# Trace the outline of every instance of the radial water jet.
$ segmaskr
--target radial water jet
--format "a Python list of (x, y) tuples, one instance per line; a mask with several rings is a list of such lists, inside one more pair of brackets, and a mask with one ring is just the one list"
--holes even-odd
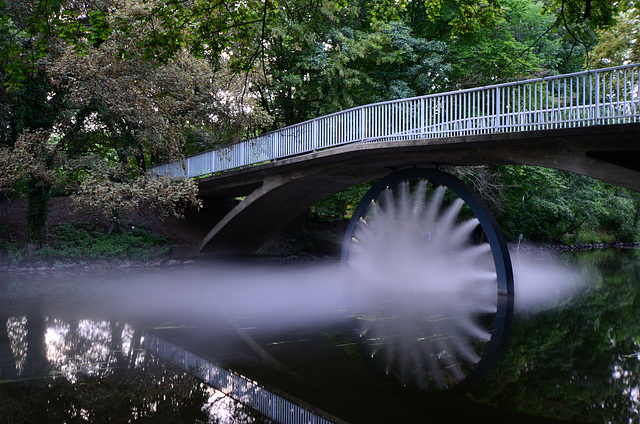
[[(388, 176), (370, 190), (356, 210), (344, 241), (342, 263), (351, 297), (348, 307), (352, 312), (354, 335), (365, 357), (369, 357), (374, 367), (384, 369), (384, 373), (394, 377), (406, 386), (437, 392), (458, 392), (469, 389), (488, 373), (505, 344), (514, 300), (509, 252), (490, 212), (473, 192), (453, 177), (430, 170), (409, 170)], [(537, 270), (527, 258), (518, 261), (515, 287), (517, 306), (523, 311), (559, 299), (581, 285), (581, 280), (575, 272), (546, 263), (544, 270)]]
[(372, 188), (355, 211), (344, 241), (342, 261), (352, 298), (349, 307), (353, 314), (354, 334), (362, 351), (373, 353), (373, 366), (382, 368), (407, 386), (435, 391), (448, 391), (477, 381), (495, 359), (503, 345), (512, 309), (512, 285), (510, 263), (506, 246), (490, 213), (478, 197), (453, 177), (431, 170), (406, 170), (392, 175)]

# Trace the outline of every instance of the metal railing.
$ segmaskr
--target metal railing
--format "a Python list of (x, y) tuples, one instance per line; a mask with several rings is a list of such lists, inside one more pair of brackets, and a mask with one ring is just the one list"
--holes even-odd
[(201, 380), (210, 385), (234, 400), (248, 407), (261, 413), (271, 420), (281, 424), (330, 424), (343, 421), (334, 418), (330, 420), (324, 417), (318, 409), (299, 401), (295, 401), (288, 395), (274, 393), (275, 389), (268, 389), (263, 385), (232, 371), (223, 368), (202, 356), (185, 349), (152, 333), (145, 333), (143, 345), (147, 351), (185, 369)]
[(212, 150), (189, 157), (183, 161), (153, 166), (151, 172), (177, 178), (197, 177), (348, 144), (416, 139), (426, 139), (508, 132), (515, 132), (640, 122), (640, 64), (617, 67), (542, 78), (372, 104), (321, 117), (246, 140), (233, 145)]

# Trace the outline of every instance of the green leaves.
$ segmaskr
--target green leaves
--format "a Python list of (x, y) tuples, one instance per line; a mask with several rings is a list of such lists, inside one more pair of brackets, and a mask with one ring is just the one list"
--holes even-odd
[[(185, 142), (196, 139), (191, 148), (202, 150), (217, 144), (232, 144), (254, 127), (269, 123), (269, 117), (262, 113), (251, 96), (246, 96), (246, 86), (253, 78), (232, 75), (228, 65), (234, 60), (252, 62), (243, 54), (252, 50), (269, 9), (263, 1), (223, 2), (208, 0), (131, 0), (119, 2), (108, 0), (73, 0), (37, 1), (17, 0), (10, 3), (0, 2), (0, 60), (3, 66), (0, 78), (7, 88), (0, 96), (0, 157), (5, 161), (0, 186), (9, 190), (20, 179), (31, 179), (52, 189), (57, 185), (84, 195), (85, 204), (105, 210), (108, 215), (117, 209), (134, 209), (143, 203), (152, 204), (168, 214), (180, 215), (187, 206), (199, 206), (196, 184), (191, 181), (177, 183), (145, 176), (144, 168), (151, 163), (183, 158)], [(42, 235), (47, 216), (41, 216), (38, 222)]]
[(154, 258), (158, 259), (166, 255), (170, 247), (169, 239), (158, 237), (146, 229), (129, 225), (126, 230), (108, 234), (96, 225), (88, 222), (70, 222), (61, 224), (52, 231), (51, 250), (48, 257), (43, 259), (75, 260), (82, 259), (97, 259), (118, 260), (126, 258), (137, 260), (149, 260)]
[(628, 10), (620, 12), (616, 17), (616, 24), (609, 28), (600, 28), (597, 32), (599, 42), (595, 47), (586, 64), (589, 67), (607, 67), (640, 62), (640, 44), (638, 41), (640, 34), (640, 7), (631, 6)]
[(498, 220), (507, 238), (516, 239), (520, 233), (526, 238), (547, 242), (565, 242), (569, 244), (635, 241), (639, 235), (636, 216), (640, 204), (637, 194), (611, 186), (600, 181), (572, 173), (543, 168), (523, 166), (506, 166), (497, 168), (502, 179), (505, 210), (498, 214)]
[[(304, 1), (288, 4), (292, 10), (303, 10), (307, 13), (292, 13), (287, 9), (273, 14), (261, 61), (265, 77), (264, 82), (254, 88), (266, 109), (276, 116), (278, 125), (287, 125), (348, 108), (379, 101), (430, 93), (443, 89), (449, 69), (446, 44), (440, 41), (429, 40), (416, 36), (408, 25), (400, 19), (407, 9), (402, 3), (392, 5), (386, 2), (344, 5), (337, 3), (324, 3), (316, 9), (307, 9)], [(378, 19), (381, 7), (388, 12), (389, 22)]]
[(447, 23), (452, 29), (452, 36), (457, 36), (459, 35), (478, 31), (484, 28), (490, 28), (495, 27), (502, 17), (501, 0), (455, 0), (451, 1), (435, 0), (425, 0), (424, 3), (427, 15), (434, 23), (444, 16), (451, 16)]

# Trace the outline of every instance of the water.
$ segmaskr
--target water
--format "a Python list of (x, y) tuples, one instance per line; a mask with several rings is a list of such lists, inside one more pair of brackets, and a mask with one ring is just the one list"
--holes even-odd
[(498, 367), (476, 395), (485, 402), (544, 416), (553, 416), (569, 420), (589, 422), (639, 423), (640, 362), (640, 249), (606, 249), (563, 254), (562, 260), (580, 269), (586, 280), (585, 290), (552, 306), (517, 313), (511, 338), (505, 354)]
[[(216, 355), (224, 362), (339, 416), (366, 415), (368, 411), (381, 417), (384, 411), (426, 409), (425, 414), (439, 414), (425, 407), (425, 400), (413, 401), (381, 383), (362, 364), (346, 330), (351, 322), (342, 301), (337, 264), (314, 269), (296, 268), (288, 272), (279, 267), (244, 264), (242, 270), (218, 265), (193, 269), (114, 273), (6, 276), (2, 278), (0, 309), (5, 331), (0, 332), (0, 381), (2, 410), (25, 411), (42, 416), (66, 417), (89, 416), (114, 418), (107, 408), (116, 401), (121, 415), (130, 419), (209, 410), (222, 403), (213, 391), (141, 350), (143, 331), (155, 331)], [(574, 271), (568, 274), (566, 289), (549, 291), (550, 296), (517, 310), (510, 341), (497, 369), (473, 393), (482, 404), (517, 412), (593, 422), (637, 422), (640, 363), (640, 253), (636, 250), (604, 250), (566, 254), (555, 260), (560, 269), (578, 269), (586, 278), (577, 292)], [(544, 273), (528, 271), (528, 275), (547, 276), (539, 280), (531, 277), (532, 291), (536, 281), (548, 281), (552, 253), (536, 258), (524, 243), (520, 264), (533, 264), (523, 269), (544, 269)], [(278, 279), (278, 285), (260, 288), (254, 278)], [(126, 402), (118, 393), (140, 386)], [(178, 409), (160, 406), (164, 397)], [(46, 408), (41, 405), (42, 398), (51, 399)], [(347, 406), (340, 403), (345, 398), (353, 399)], [(350, 416), (348, 421), (357, 422), (357, 416)], [(9, 386), (6, 380), (21, 381)], [(248, 284), (255, 292), (245, 291)]]
[[(300, 347), (324, 349), (323, 355), (305, 354), (310, 363), (330, 357), (355, 369), (367, 364), (392, 380), (390, 387), (436, 391), (457, 386), (478, 370), (487, 371), (486, 358), (494, 360), (492, 344), (500, 342), (502, 334), (497, 326), (499, 314), (503, 313), (493, 257), (477, 220), (464, 202), (442, 187), (434, 188), (424, 179), (413, 185), (406, 183), (384, 191), (354, 230), (343, 269), (336, 264), (320, 267), (271, 267), (246, 264), (220, 264), (183, 270), (158, 270), (142, 273), (92, 275), (89, 280), (53, 281), (45, 275), (43, 281), (15, 279), (5, 286), (5, 298), (24, 302), (24, 312), (4, 313), (5, 333), (1, 376), (9, 381), (44, 380), (76, 386), (87, 376), (103, 379), (130, 369), (145, 372), (152, 355), (142, 350), (146, 334), (159, 333), (195, 351), (202, 351), (223, 367), (267, 379), (276, 378), (275, 388), (287, 384), (286, 378), (311, 382), (324, 379), (304, 368), (294, 371)], [(516, 304), (521, 311), (539, 311), (578, 292), (584, 285), (569, 268), (552, 267), (547, 260), (542, 271), (528, 258), (519, 256), (516, 270), (518, 295)], [(356, 381), (367, 382), (376, 375), (368, 368), (358, 370)], [(159, 406), (153, 403), (125, 410), (134, 418), (141, 408), (155, 412)], [(91, 415), (92, 409), (75, 406), (69, 414)], [(202, 401), (206, 397), (200, 394), (200, 410), (211, 410)], [(346, 328), (354, 335), (355, 341), (341, 333)], [(341, 410), (331, 401), (322, 407)], [(337, 348), (346, 350), (352, 358), (341, 356)], [(368, 400), (385, 392), (368, 393)], [(293, 393), (305, 388), (293, 385)], [(63, 318), (71, 310), (73, 318)], [(371, 388), (381, 383), (369, 382)]]
[[(168, 303), (153, 301), (160, 297), (157, 289), (168, 280), (156, 279), (158, 286), (150, 288), (148, 278), (163, 274), (179, 279), (179, 272), (102, 271), (84, 272), (75, 270), (53, 274), (8, 275), (3, 277), (0, 287), (0, 415), (0, 423), (65, 422), (207, 422), (218, 423), (271, 422), (258, 413), (232, 400), (193, 377), (182, 368), (145, 350), (150, 331), (162, 332), (216, 323), (207, 321), (220, 315), (207, 313), (202, 315), (187, 311), (207, 304), (204, 298), (186, 307), (176, 295), (174, 309), (162, 310)], [(214, 325), (216, 332), (229, 331), (229, 325)], [(220, 345), (233, 342), (233, 337), (220, 337)], [(175, 305), (180, 305), (180, 313), (176, 313)]]

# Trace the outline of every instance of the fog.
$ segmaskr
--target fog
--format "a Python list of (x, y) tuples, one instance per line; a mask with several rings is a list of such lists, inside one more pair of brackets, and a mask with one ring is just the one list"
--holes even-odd
[[(367, 217), (359, 222), (347, 247), (344, 264), (272, 266), (246, 263), (229, 263), (129, 276), (121, 283), (126, 289), (112, 295), (113, 307), (123, 315), (133, 312), (139, 316), (169, 320), (205, 328), (210, 332), (228, 330), (229, 325), (237, 331), (250, 330), (252, 334), (281, 332), (301, 326), (348, 326), (373, 357), (382, 352), (389, 368), (400, 374), (416, 374), (412, 370), (426, 368), (440, 386), (465, 378), (464, 363), (478, 364), (484, 348), (494, 335), (493, 318), (501, 304), (491, 249), (488, 244), (472, 242), (479, 220), (458, 218), (464, 202), (458, 199), (443, 206), (444, 188), (436, 189), (429, 199), (425, 201), (425, 186), (419, 186), (412, 195), (402, 185), (397, 193), (387, 192), (379, 203), (374, 203)], [(540, 310), (563, 301), (585, 285), (578, 273), (555, 261), (548, 255), (539, 257), (523, 252), (511, 253), (514, 273), (515, 313)], [(426, 380), (416, 382), (426, 386)]]

